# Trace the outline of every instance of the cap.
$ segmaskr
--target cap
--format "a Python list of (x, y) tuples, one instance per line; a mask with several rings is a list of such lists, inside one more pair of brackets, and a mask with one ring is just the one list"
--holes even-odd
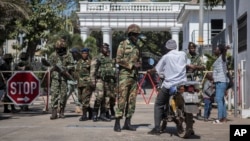
[(165, 45), (166, 48), (170, 50), (173, 50), (177, 48), (177, 45), (175, 40), (170, 39), (170, 40), (167, 41)]
[(89, 48), (83, 48), (82, 50), (81, 48), (81, 52), (89, 52)]

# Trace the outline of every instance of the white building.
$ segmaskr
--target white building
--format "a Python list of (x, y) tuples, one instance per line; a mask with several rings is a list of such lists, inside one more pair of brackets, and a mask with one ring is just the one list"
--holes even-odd
[[(178, 16), (178, 22), (182, 24), (183, 38), (183, 49), (186, 50), (189, 42), (194, 42), (195, 44), (199, 44), (198, 40), (199, 36), (199, 15), (200, 5), (198, 4), (185, 4), (182, 8), (181, 12)], [(225, 6), (217, 6), (212, 9), (205, 6), (204, 5), (203, 22), (203, 42), (202, 44), (204, 49), (211, 46), (212, 44), (212, 38), (222, 31), (226, 26)]]
[[(139, 25), (143, 31), (168, 31), (172, 34), (172, 38), (177, 41), (177, 46), (179, 39), (179, 33), (181, 30), (182, 24), (177, 22), (177, 17), (183, 5), (188, 2), (126, 2), (96, 2), (80, 1), (80, 10), (81, 11), (77, 12), (79, 18), (80, 24), (81, 36), (84, 41), (89, 35), (91, 31), (96, 30), (102, 31), (103, 35), (103, 42), (109, 43), (112, 47), (112, 35), (111, 37), (113, 31), (125, 31), (129, 25), (134, 23)], [(112, 49), (111, 52), (112, 55)]]
[[(248, 83), (250, 83), (250, 72), (245, 70), (250, 70), (250, 65), (247, 61), (249, 57), (250, 51), (248, 48), (250, 47), (250, 18), (248, 18), (248, 15), (250, 15), (250, 8), (249, 10), (250, 1), (248, 0), (240, 0), (236, 1), (232, 0), (227, 0), (226, 3), (226, 29), (225, 31), (226, 39), (230, 45), (231, 44), (233, 48), (235, 38), (237, 51), (236, 53), (238, 68), (238, 69), (240, 73), (238, 73), (238, 86), (237, 99), (237, 103), (239, 103), (239, 108), (243, 110), (241, 110), (242, 117), (250, 117), (250, 95), (248, 92), (250, 91), (250, 87), (248, 87)], [(236, 19), (234, 19), (234, 10), (236, 11)], [(234, 2), (236, 3), (236, 9), (234, 9)], [(238, 24), (234, 26), (234, 23)], [(234, 32), (234, 29), (236, 29), (236, 32)], [(234, 20), (238, 21), (234, 22)]]

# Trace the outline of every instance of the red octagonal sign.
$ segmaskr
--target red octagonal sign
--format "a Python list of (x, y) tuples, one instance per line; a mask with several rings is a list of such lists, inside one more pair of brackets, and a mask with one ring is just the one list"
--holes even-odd
[(10, 99), (17, 105), (28, 105), (32, 103), (37, 97), (39, 95), (40, 89), (40, 83), (39, 79), (35, 76), (33, 72), (29, 71), (20, 71), (22, 72), (17, 72), (14, 74), (12, 76), (7, 82), (7, 94)]

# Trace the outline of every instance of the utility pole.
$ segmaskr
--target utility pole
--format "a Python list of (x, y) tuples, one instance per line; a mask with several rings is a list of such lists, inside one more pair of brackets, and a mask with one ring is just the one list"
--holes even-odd
[(238, 1), (234, 0), (234, 4), (233, 2), (234, 8), (234, 12), (233, 17), (234, 17), (233, 21), (234, 19), (233, 26), (233, 47), (234, 69), (234, 89), (233, 87), (234, 91), (234, 116), (237, 117), (238, 103), (238, 88), (237, 90), (238, 82), (238, 63), (237, 59), (238, 55), (238, 39), (237, 22), (237, 11), (236, 6), (237, 2)]
[(199, 51), (200, 55), (203, 53), (202, 49), (204, 41), (203, 38), (203, 24), (204, 10), (204, 0), (200, 0), (199, 2), (200, 2), (199, 17), (199, 30), (198, 43), (200, 47), (200, 53)]

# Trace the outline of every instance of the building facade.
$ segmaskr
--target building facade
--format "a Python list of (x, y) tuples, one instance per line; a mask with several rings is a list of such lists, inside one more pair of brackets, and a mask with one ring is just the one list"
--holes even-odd
[[(248, 92), (250, 91), (250, 87), (247, 86), (250, 82), (250, 72), (245, 70), (250, 70), (250, 65), (247, 61), (249, 57), (250, 51), (248, 48), (250, 47), (250, 18), (248, 18), (250, 14), (250, 8), (249, 10), (250, 1), (248, 0), (243, 0), (237, 1), (231, 0), (227, 0), (226, 3), (226, 25), (225, 32), (227, 43), (232, 46), (232, 47), (235, 51), (234, 58), (237, 58), (238, 76), (237, 82), (238, 86), (237, 85), (238, 90), (235, 96), (237, 96), (237, 101), (238, 107), (241, 111), (242, 118), (243, 117), (250, 117), (250, 95)], [(236, 3), (235, 7), (237, 8), (235, 10), (234, 6), (234, 2)], [(235, 13), (236, 17), (233, 16), (235, 11)], [(237, 48), (235, 49), (234, 48), (235, 46)], [(236, 44), (233, 43), (236, 42)]]

